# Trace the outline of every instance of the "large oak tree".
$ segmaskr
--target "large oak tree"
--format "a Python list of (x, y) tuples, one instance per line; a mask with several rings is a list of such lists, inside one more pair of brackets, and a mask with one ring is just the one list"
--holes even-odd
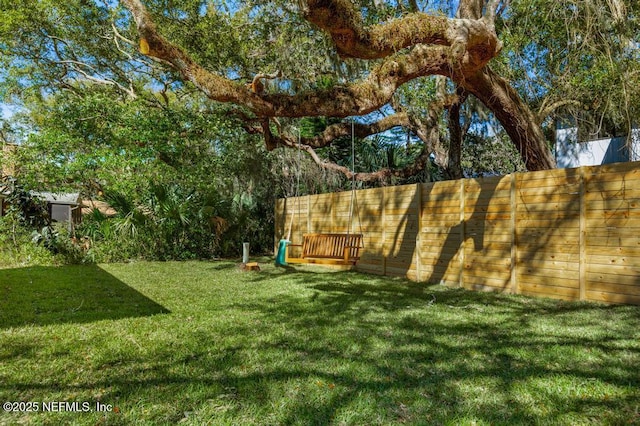
[[(527, 106), (507, 81), (492, 71), (489, 62), (500, 52), (502, 45), (495, 30), (496, 16), (500, 1), (460, 0), (456, 18), (431, 15), (414, 10), (382, 23), (366, 25), (359, 7), (349, 0), (311, 0), (300, 2), (300, 12), (305, 19), (329, 35), (340, 57), (378, 62), (361, 78), (326, 89), (304, 90), (293, 93), (273, 93), (256, 88), (264, 75), (256, 75), (253, 85), (245, 85), (203, 67), (186, 50), (164, 36), (162, 30), (140, 0), (123, 0), (134, 17), (139, 34), (141, 52), (168, 64), (180, 73), (183, 79), (190, 81), (212, 100), (233, 103), (245, 107), (259, 120), (268, 148), (274, 148), (279, 145), (302, 146), (313, 155), (313, 149), (330, 143), (336, 135), (345, 133), (346, 126), (333, 126), (318, 137), (296, 144), (294, 138), (284, 133), (272, 134), (269, 118), (281, 117), (327, 116), (332, 117), (363, 116), (389, 104), (400, 86), (417, 78), (436, 75), (447, 77), (460, 89), (451, 96), (442, 96), (433, 106), (433, 117), (412, 124), (399, 107), (396, 114), (372, 125), (358, 127), (359, 135), (366, 135), (400, 125), (412, 126), (425, 143), (424, 155), (419, 156), (415, 165), (403, 171), (382, 171), (370, 176), (357, 176), (362, 179), (383, 176), (391, 173), (410, 174), (422, 167), (437, 144), (438, 134), (433, 131), (438, 110), (445, 108), (453, 111), (467, 93), (475, 96), (494, 113), (519, 151), (529, 171), (554, 167), (554, 162), (537, 121)], [(459, 123), (450, 123), (451, 129), (456, 129)], [(451, 146), (459, 146), (459, 141), (452, 141)], [(458, 117), (454, 112), (449, 119)]]
[[(611, 115), (628, 126), (635, 120), (633, 106), (638, 93), (637, 3), (620, 0), (510, 0), (415, 1), (331, 0), (315, 1), (247, 0), (240, 2), (187, 0), (179, 3), (155, 0), (124, 0), (120, 3), (93, 1), (26, 0), (17, 4), (2, 0), (0, 27), (0, 97), (25, 99), (34, 94), (46, 97), (60, 89), (81, 96), (88, 85), (110, 86), (125, 99), (142, 99), (152, 108), (165, 108), (171, 98), (194, 99), (194, 89), (215, 102), (222, 102), (248, 132), (261, 134), (270, 150), (282, 146), (304, 149), (318, 164), (351, 175), (349, 168), (328, 162), (317, 150), (349, 137), (353, 128), (347, 117), (357, 117), (353, 129), (358, 139), (402, 126), (422, 142), (422, 150), (408, 167), (358, 175), (357, 179), (370, 180), (393, 176), (407, 177), (421, 170), (433, 157), (448, 177), (461, 177), (460, 154), (471, 106), (482, 105), (499, 121), (530, 171), (553, 167), (554, 163), (541, 128), (550, 114), (570, 108), (580, 111), (587, 109), (597, 118)], [(312, 133), (295, 131), (300, 117), (320, 117), (327, 125)]]

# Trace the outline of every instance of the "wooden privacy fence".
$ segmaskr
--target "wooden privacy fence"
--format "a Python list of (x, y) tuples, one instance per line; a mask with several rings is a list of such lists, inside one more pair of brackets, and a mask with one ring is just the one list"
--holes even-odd
[(492, 290), (565, 299), (640, 304), (640, 162), (514, 174), (506, 176), (379, 188), (356, 191), (354, 214), (349, 215), (351, 192), (345, 192), (281, 199), (276, 204), (276, 240), (280, 239), (292, 223), (292, 240), (301, 239), (303, 233), (362, 232), (364, 247), (356, 269), (379, 274), (408, 277), (413, 280), (481, 290)]

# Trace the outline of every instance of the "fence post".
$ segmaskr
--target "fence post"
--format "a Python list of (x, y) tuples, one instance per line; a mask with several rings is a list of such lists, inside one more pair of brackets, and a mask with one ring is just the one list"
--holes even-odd
[(416, 193), (414, 199), (418, 200), (417, 201), (417, 212), (418, 216), (417, 221), (417, 230), (415, 242), (415, 247), (414, 251), (416, 258), (416, 276), (417, 282), (421, 282), (422, 278), (421, 267), (421, 241), (422, 219), (422, 215), (423, 211), (422, 206), (422, 186), (419, 182), (416, 185)]
[(514, 295), (519, 293), (517, 278), (517, 264), (518, 252), (517, 229), (517, 194), (516, 190), (517, 186), (517, 173), (515, 172), (511, 174), (510, 191), (510, 202), (511, 218), (510, 222), (511, 232), (511, 261), (510, 265), (511, 281), (511, 291)]
[[(311, 225), (312, 221), (311, 214), (311, 196), (309, 193), (306, 198), (307, 198), (307, 214), (306, 229), (306, 233), (311, 233)], [(317, 195), (314, 196), (317, 198)]]
[(466, 249), (465, 244), (466, 239), (465, 212), (465, 179), (459, 179), (460, 188), (459, 186), (460, 200), (460, 213), (459, 217), (460, 225), (460, 238), (459, 261), (459, 287), (464, 288), (465, 252)]
[(381, 188), (382, 198), (382, 208), (381, 215), (382, 233), (381, 237), (382, 239), (382, 275), (386, 277), (387, 271), (387, 264), (388, 250), (386, 241), (387, 231), (386, 214), (387, 206), (386, 202), (387, 194), (387, 187)]
[(579, 175), (579, 200), (580, 206), (579, 229), (579, 294), (580, 300), (586, 300), (586, 264), (587, 260), (586, 251), (586, 213), (585, 190), (585, 171), (583, 166), (578, 169)]

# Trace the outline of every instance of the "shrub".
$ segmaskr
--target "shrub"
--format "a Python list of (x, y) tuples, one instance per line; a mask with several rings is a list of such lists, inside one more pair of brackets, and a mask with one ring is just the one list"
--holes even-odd
[(23, 267), (38, 265), (52, 265), (58, 262), (54, 254), (41, 244), (33, 241), (31, 230), (20, 224), (11, 215), (0, 217), (0, 268)]

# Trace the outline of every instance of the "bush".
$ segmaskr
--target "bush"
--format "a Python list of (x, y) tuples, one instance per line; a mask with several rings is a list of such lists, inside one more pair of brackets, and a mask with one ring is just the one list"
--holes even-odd
[(79, 240), (72, 236), (67, 223), (55, 223), (51, 226), (45, 227), (40, 231), (34, 231), (32, 240), (41, 244), (51, 252), (61, 264), (76, 264), (85, 263), (89, 260), (87, 256), (88, 244), (86, 246), (83, 240)]
[(36, 265), (51, 265), (56, 264), (59, 262), (50, 250), (40, 244), (32, 240), (31, 230), (18, 223), (13, 217), (9, 216), (0, 217), (0, 268), (24, 267)]

